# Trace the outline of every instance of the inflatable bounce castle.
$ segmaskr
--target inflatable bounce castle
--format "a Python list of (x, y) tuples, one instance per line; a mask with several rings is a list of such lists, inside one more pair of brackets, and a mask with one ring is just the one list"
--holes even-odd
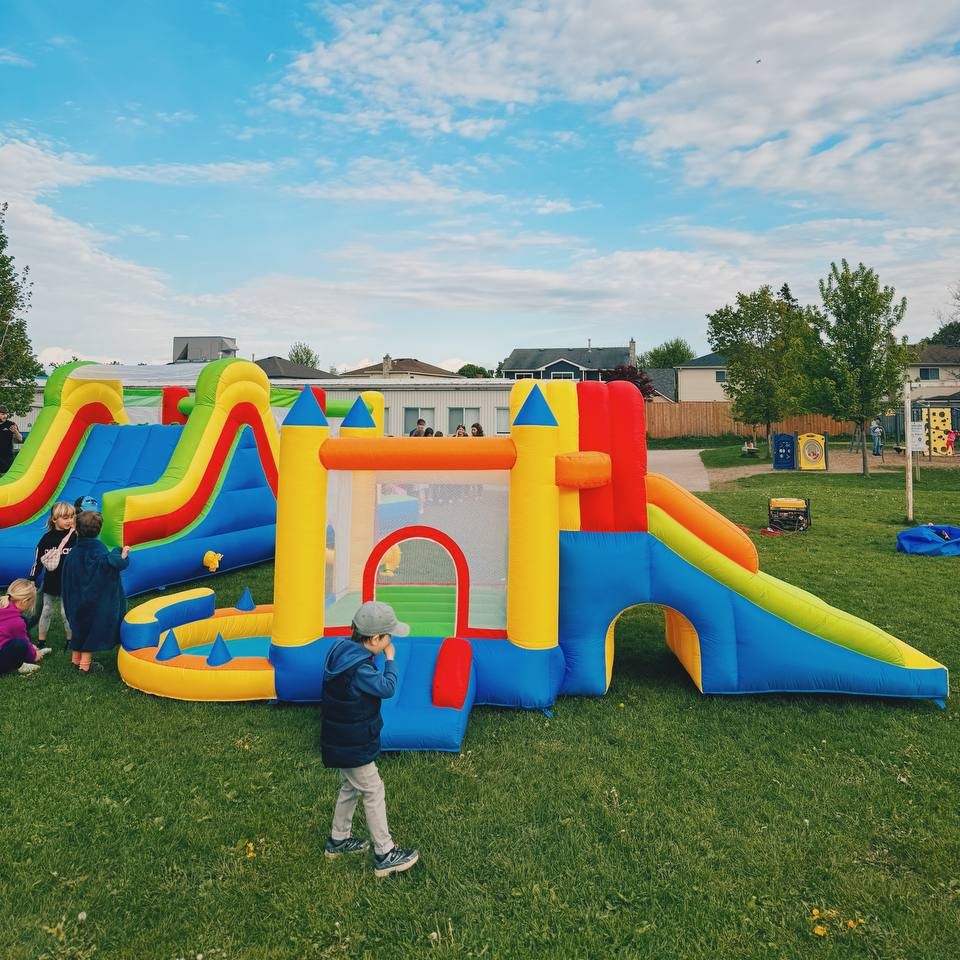
[[(122, 574), (127, 595), (204, 576), (216, 569), (232, 569), (271, 559), (275, 544), (278, 435), (270, 403), (270, 386), (261, 369), (248, 361), (229, 359), (207, 364), (200, 373), (187, 417), (165, 408), (163, 422), (130, 424), (121, 380), (103, 378), (104, 367), (81, 362), (61, 366), (51, 374), (44, 389), (44, 405), (11, 469), (0, 480), (0, 584), (28, 574), (52, 504), (88, 496), (98, 499), (105, 520), (101, 537), (109, 547), (131, 545), (130, 565)], [(187, 389), (166, 391), (163, 401), (188, 395)]]
[(500, 438), (384, 438), (382, 403), (357, 400), (335, 436), (311, 391), (303, 391), (281, 429), (274, 605), (255, 605), (246, 593), (237, 608), (216, 609), (213, 590), (199, 588), (148, 602), (130, 611), (123, 626), (119, 667), (128, 685), (179, 700), (319, 700), (325, 656), (336, 637), (349, 634), (352, 614), (364, 599), (386, 599), (414, 631), (396, 642), (400, 688), (383, 706), (385, 749), (459, 749), (473, 703), (547, 709), (560, 694), (602, 695), (609, 686), (614, 659), (614, 627), (621, 612), (639, 603), (664, 607), (667, 643), (703, 693), (835, 692), (944, 700), (948, 689), (947, 668), (885, 632), (759, 571), (756, 549), (747, 534), (673, 482), (646, 471), (644, 402), (632, 383), (527, 382), (519, 381), (511, 394), (511, 434)]

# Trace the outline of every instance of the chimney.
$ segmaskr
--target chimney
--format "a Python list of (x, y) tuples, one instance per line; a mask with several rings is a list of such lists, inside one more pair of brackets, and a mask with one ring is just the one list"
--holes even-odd
[(389, 354), (385, 354), (383, 358), (382, 367), (382, 371), (384, 376), (389, 376), (392, 370), (393, 363), (392, 359)]
[(631, 337), (628, 343), (629, 355), (629, 364), (632, 366), (636, 366), (637, 362), (636, 347), (636, 343), (635, 339)]
[(592, 343), (591, 338), (588, 338), (588, 343), (587, 345), (589, 351), (591, 349), (591, 345)]

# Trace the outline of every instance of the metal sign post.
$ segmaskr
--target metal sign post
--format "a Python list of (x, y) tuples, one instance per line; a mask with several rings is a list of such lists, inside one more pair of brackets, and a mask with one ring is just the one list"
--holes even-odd
[(911, 384), (908, 379), (904, 385), (905, 460), (906, 506), (906, 522), (913, 522), (914, 517), (913, 512), (913, 437), (911, 413)]

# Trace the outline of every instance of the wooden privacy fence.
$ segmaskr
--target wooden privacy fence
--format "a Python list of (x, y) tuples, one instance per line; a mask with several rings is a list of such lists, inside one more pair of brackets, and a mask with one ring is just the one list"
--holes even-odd
[[(754, 432), (752, 426), (734, 421), (730, 416), (731, 403), (727, 401), (687, 401), (675, 403), (646, 403), (647, 434), (651, 438), (666, 438), (686, 436), (716, 436), (731, 433), (749, 437)], [(791, 417), (772, 426), (773, 431), (795, 433), (824, 433), (832, 436), (853, 433), (854, 427), (853, 422), (839, 422), (818, 413)], [(764, 426), (759, 424), (757, 432), (762, 433)]]

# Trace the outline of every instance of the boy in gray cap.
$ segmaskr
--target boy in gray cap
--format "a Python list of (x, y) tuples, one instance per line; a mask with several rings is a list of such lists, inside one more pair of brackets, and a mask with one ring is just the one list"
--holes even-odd
[[(352, 818), (358, 801), (362, 796), (367, 823), (374, 845), (374, 871), (377, 878), (409, 870), (417, 861), (420, 853), (415, 849), (401, 849), (393, 843), (387, 823), (384, 786), (375, 762), (380, 752), (381, 701), (394, 695), (398, 683), (392, 636), (408, 636), (410, 627), (398, 621), (391, 605), (369, 600), (361, 606), (352, 620), (352, 637), (339, 640), (331, 648), (325, 664), (321, 710), (321, 748), (324, 767), (340, 769), (340, 789), (335, 808), (331, 832), (325, 843), (325, 856), (332, 860), (345, 853), (358, 853), (369, 849), (369, 841), (351, 837)], [(378, 671), (373, 657), (382, 652), (386, 659), (384, 672)]]

